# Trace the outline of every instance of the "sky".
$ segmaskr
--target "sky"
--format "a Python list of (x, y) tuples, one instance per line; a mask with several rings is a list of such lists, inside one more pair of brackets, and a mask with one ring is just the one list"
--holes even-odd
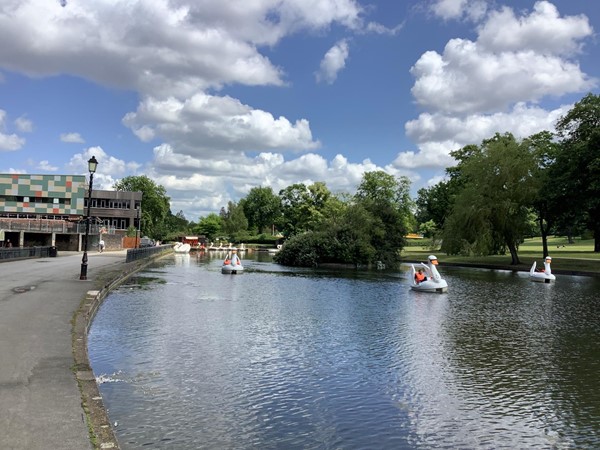
[(93, 156), (99, 161), (93, 188), (110, 189), (123, 177), (145, 175), (166, 189), (174, 215), (181, 211), (192, 222), (244, 198), (253, 187), (271, 187), (275, 193), (291, 184), (323, 181), (333, 193), (354, 193), (365, 172), (377, 170), (411, 179), (411, 193), (442, 181), (446, 168), (455, 164), (449, 152), (508, 131), (520, 139), (543, 130), (553, 130), (555, 122), (588, 93), (600, 94), (600, 2), (587, 0), (511, 1), (449, 0), (0, 0), (0, 173), (55, 174), (86, 174), (87, 160)]

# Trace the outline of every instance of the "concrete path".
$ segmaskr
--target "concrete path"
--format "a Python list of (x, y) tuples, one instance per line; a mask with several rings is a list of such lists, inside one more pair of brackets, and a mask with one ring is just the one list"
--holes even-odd
[(81, 403), (81, 397), (72, 369), (74, 363), (71, 336), (71, 319), (88, 290), (94, 290), (94, 277), (103, 268), (113, 265), (125, 264), (126, 251), (97, 253), (88, 251), (88, 281), (79, 281), (82, 253), (71, 252), (59, 253), (59, 257), (0, 262), (0, 450), (19, 449), (35, 450), (40, 449), (83, 450), (92, 449)]

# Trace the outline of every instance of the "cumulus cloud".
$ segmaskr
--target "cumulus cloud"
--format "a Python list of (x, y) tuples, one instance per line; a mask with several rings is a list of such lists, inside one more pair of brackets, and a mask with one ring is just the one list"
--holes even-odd
[[(476, 29), (478, 37), (475, 41), (457, 38), (449, 40), (441, 54), (435, 51), (426, 51), (410, 70), (416, 81), (411, 91), (417, 103), (426, 111), (405, 124), (406, 134), (418, 145), (418, 151), (406, 151), (399, 153), (393, 164), (398, 168), (446, 167), (452, 163), (449, 153), (468, 144), (476, 144), (498, 132), (511, 132), (520, 139), (543, 130), (553, 130), (557, 120), (568, 111), (569, 104), (548, 110), (539, 104), (548, 97), (556, 99), (566, 94), (585, 92), (597, 86), (598, 81), (582, 72), (576, 59), (585, 39), (592, 36), (593, 31), (586, 16), (561, 16), (555, 6), (547, 1), (538, 1), (530, 13), (525, 12), (520, 15), (508, 7), (488, 12)], [(434, 3), (434, 11), (446, 20), (463, 18), (466, 10), (477, 3), (466, 0), (442, 0)]]
[(487, 3), (483, 0), (435, 0), (431, 6), (431, 9), (435, 15), (445, 20), (460, 19), (466, 19), (476, 21), (480, 19), (485, 15), (487, 8)]
[(345, 66), (349, 53), (349, 48), (346, 40), (341, 40), (328, 50), (321, 62), (319, 70), (315, 74), (317, 82), (324, 82), (331, 85), (336, 79), (338, 74)]
[(272, 114), (262, 110), (254, 109), (234, 98), (226, 96), (222, 97), (199, 93), (184, 101), (171, 98), (164, 100), (148, 97), (141, 102), (136, 112), (128, 113), (123, 119), (123, 123), (134, 131), (139, 136), (142, 132), (151, 137), (159, 136), (190, 156), (210, 156), (217, 159), (243, 151), (286, 150), (298, 151), (316, 149), (321, 144), (313, 139), (309, 123), (304, 119), (297, 120), (293, 123), (284, 117), (275, 118)]
[(62, 142), (69, 143), (85, 143), (85, 141), (80, 134), (75, 132), (70, 132), (72, 133), (63, 133), (60, 135), (60, 139)]
[(31, 75), (44, 76), (67, 73), (95, 81), (103, 85), (114, 86), (163, 97), (173, 96), (185, 98), (199, 91), (235, 83), (253, 85), (284, 85), (283, 72), (258, 50), (260, 46), (272, 46), (288, 35), (303, 30), (319, 31), (335, 23), (354, 29), (362, 27), (362, 9), (355, 0), (316, 1), (294, 0), (275, 2), (271, 0), (237, 1), (206, 0), (202, 2), (158, 0), (152, 2), (99, 0), (92, 2), (72, 2), (63, 7), (59, 3), (42, 0), (18, 1), (0, 11), (0, 41), (12, 43), (0, 47), (0, 64), (8, 69)]
[(506, 8), (490, 13), (486, 21), (478, 26), (478, 40), (453, 39), (448, 42), (442, 54), (432, 51), (425, 52), (410, 70), (416, 80), (411, 91), (417, 103), (425, 109), (455, 114), (487, 113), (505, 109), (515, 102), (525, 101), (536, 102), (546, 96), (557, 96), (589, 90), (597, 84), (597, 80), (591, 78), (582, 72), (577, 62), (569, 58), (580, 48), (582, 38), (591, 36), (593, 31), (585, 16), (560, 17), (555, 7), (547, 1), (537, 2), (531, 14), (517, 17), (512, 9)]
[(66, 165), (66, 169), (71, 173), (75, 173), (89, 176), (88, 165), (88, 160), (94, 156), (98, 162), (96, 173), (94, 175), (94, 184), (99, 189), (103, 189), (110, 190), (116, 181), (124, 176), (137, 172), (142, 166), (138, 163), (132, 161), (128, 162), (110, 155), (100, 146), (88, 147), (84, 152), (73, 155), (70, 160)]
[[(195, 220), (226, 205), (229, 200), (234, 201), (247, 195), (250, 189), (257, 186), (271, 187), (275, 193), (291, 184), (301, 182), (311, 184), (317, 181), (324, 181), (333, 193), (354, 192), (365, 171), (384, 170), (395, 175), (405, 174), (392, 166), (380, 167), (367, 159), (359, 163), (350, 163), (344, 155), (339, 154), (329, 161), (322, 156), (315, 153), (307, 153), (295, 158), (286, 160), (281, 153), (264, 152), (252, 157), (244, 155), (234, 159), (214, 159), (198, 158), (178, 153), (169, 145), (163, 144), (155, 148), (151, 176), (178, 199), (172, 203), (172, 211), (183, 209), (193, 212), (193, 216), (187, 218)], [(186, 208), (181, 207), (187, 204)]]

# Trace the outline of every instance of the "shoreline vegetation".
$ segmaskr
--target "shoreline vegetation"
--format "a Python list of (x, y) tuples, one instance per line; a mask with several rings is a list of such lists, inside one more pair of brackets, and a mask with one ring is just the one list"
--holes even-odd
[[(402, 263), (425, 262), (429, 254), (435, 254), (440, 261), (440, 265), (482, 268), (517, 271), (529, 271), (535, 260), (539, 266), (543, 261), (542, 245), (541, 238), (528, 238), (519, 246), (518, 253), (521, 264), (511, 266), (511, 256), (508, 252), (504, 255), (477, 256), (447, 255), (437, 249), (432, 249), (431, 241), (427, 239), (407, 239), (407, 244), (401, 252)], [(600, 253), (594, 253), (594, 239), (573, 238), (573, 243), (569, 243), (567, 237), (555, 236), (548, 239), (548, 248), (549, 254), (552, 258), (552, 272), (557, 274), (593, 276), (600, 276)]]

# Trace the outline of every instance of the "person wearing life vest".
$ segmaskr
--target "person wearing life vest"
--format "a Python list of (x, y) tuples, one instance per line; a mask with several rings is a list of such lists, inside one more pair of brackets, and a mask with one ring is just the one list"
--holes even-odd
[(423, 269), (418, 269), (418, 270), (415, 274), (415, 282), (418, 284), (424, 281), (426, 281), (426, 277), (424, 273), (423, 274)]
[(229, 265), (231, 262), (229, 258), (229, 257), (228, 255), (224, 261), (224, 265)]

